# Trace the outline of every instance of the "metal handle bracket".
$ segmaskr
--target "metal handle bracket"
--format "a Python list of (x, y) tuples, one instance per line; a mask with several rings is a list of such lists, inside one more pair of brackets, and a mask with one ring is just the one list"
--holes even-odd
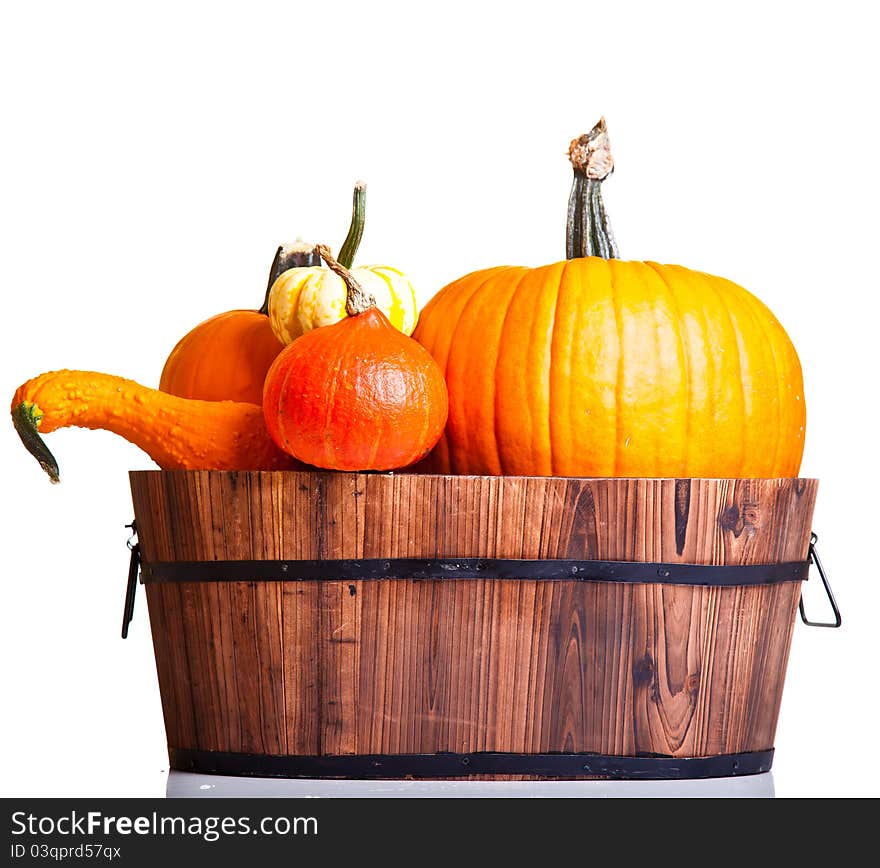
[(811, 621), (806, 616), (802, 593), (799, 602), (799, 610), (802, 621), (807, 625), (816, 627), (839, 628), (842, 622), (841, 615), (816, 548), (817, 534), (811, 533), (808, 559), (810, 564), (815, 564), (817, 568), (828, 599), (834, 615), (834, 622)]
[(122, 623), (121, 637), (126, 640), (128, 633), (128, 628), (133, 616), (135, 597), (141, 562), (139, 544), (135, 541), (137, 534), (136, 523), (134, 519), (130, 525), (125, 526), (133, 531), (127, 542), (127, 546), (131, 552)]

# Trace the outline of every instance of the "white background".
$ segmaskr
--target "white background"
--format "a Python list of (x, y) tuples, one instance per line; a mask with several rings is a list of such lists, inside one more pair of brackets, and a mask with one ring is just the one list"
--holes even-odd
[[(368, 181), (368, 219), (359, 261), (394, 264), (410, 273), (424, 303), (441, 285), (475, 268), (504, 263), (539, 265), (564, 257), (564, 216), (570, 181), (566, 145), (605, 114), (618, 167), (604, 191), (623, 257), (682, 264), (726, 276), (750, 288), (774, 310), (800, 351), (809, 416), (802, 475), (821, 479), (814, 528), (846, 621), (839, 632), (796, 627), (776, 742), (774, 777), (777, 796), (879, 795), (876, 637), (880, 623), (875, 524), (878, 187), (877, 54), (867, 3), (709, 3), (359, 3), (80, 3), (5, 4), (0, 35), (2, 394), (40, 372), (65, 367), (115, 372), (154, 387), (174, 342), (201, 319), (226, 309), (259, 306), (274, 248), (298, 235), (338, 247), (347, 228), (353, 181)], [(168, 764), (144, 597), (139, 598), (129, 641), (118, 638), (128, 557), (125, 524), (133, 518), (127, 471), (155, 467), (146, 455), (110, 433), (68, 429), (48, 436), (64, 481), (53, 487), (7, 425), (0, 428), (2, 470), (0, 795), (163, 795)], [(814, 580), (808, 586), (810, 609), (824, 615)]]

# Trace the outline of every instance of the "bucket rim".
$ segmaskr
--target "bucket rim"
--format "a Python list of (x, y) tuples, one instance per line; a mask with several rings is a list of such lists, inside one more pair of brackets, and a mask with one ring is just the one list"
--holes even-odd
[(156, 476), (211, 474), (222, 476), (236, 476), (247, 475), (265, 477), (289, 477), (322, 475), (336, 477), (449, 479), (462, 480), (495, 480), (500, 479), (569, 481), (606, 483), (613, 482), (720, 482), (734, 483), (788, 481), (799, 483), (819, 483), (819, 477), (786, 476), (782, 477), (675, 477), (671, 476), (643, 477), (629, 476), (595, 477), (545, 475), (477, 474), (434, 474), (399, 471), (339, 471), (317, 468), (306, 470), (224, 470), (202, 469), (153, 469), (128, 470), (129, 478)]

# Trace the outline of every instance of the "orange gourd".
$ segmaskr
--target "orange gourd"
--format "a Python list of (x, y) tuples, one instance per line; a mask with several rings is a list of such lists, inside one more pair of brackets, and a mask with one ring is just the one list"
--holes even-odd
[(604, 119), (587, 135), (573, 141), (570, 152), (575, 175), (569, 206), (567, 260), (536, 268), (501, 266), (469, 274), (441, 289), (423, 309), (414, 337), (430, 351), (445, 374), (449, 395), (449, 417), (445, 432), (422, 469), (441, 473), (634, 477), (781, 477), (798, 475), (804, 445), (805, 409), (801, 368), (794, 346), (775, 316), (758, 298), (729, 280), (678, 266), (618, 260), (599, 186), (613, 168)]
[[(197, 325), (178, 342), (167, 359), (160, 378), (159, 390), (181, 397), (214, 401), (227, 400), (260, 404), (265, 374), (284, 345), (273, 332), (268, 315), (268, 288), (264, 305), (258, 310), (233, 310), (216, 315)], [(321, 264), (311, 245), (298, 243), (279, 247), (270, 272), (269, 289), (281, 273), (292, 268)]]
[(57, 463), (39, 435), (70, 426), (112, 431), (144, 450), (163, 469), (269, 470), (296, 469), (302, 466), (273, 443), (266, 430), (261, 407), (255, 404), (226, 401), (214, 402), (180, 398), (117, 376), (88, 371), (61, 370), (45, 373), (22, 384), (16, 391), (12, 401), (12, 420), (24, 444), (55, 483), (60, 478)]
[(267, 429), (277, 445), (301, 461), (326, 469), (347, 471), (400, 469), (421, 459), (437, 441), (447, 417), (447, 394), (441, 371), (426, 350), (392, 325), (347, 269), (334, 260), (326, 247), (316, 248), (327, 263), (347, 284), (347, 317), (337, 323), (312, 330), (292, 342), (275, 360), (266, 378), (263, 403)]

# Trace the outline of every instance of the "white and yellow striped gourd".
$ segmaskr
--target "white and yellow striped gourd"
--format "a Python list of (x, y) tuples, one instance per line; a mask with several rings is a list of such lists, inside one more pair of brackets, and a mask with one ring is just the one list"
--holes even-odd
[[(272, 329), (282, 343), (287, 344), (309, 331), (341, 321), (346, 315), (347, 289), (342, 279), (328, 268), (313, 266), (288, 269), (275, 280), (269, 293), (268, 310)], [(389, 266), (376, 265), (351, 268), (351, 273), (367, 292), (372, 294), (378, 307), (395, 327), (406, 335), (411, 335), (416, 325), (418, 314), (415, 292), (411, 282), (403, 272)]]
[[(275, 277), (267, 294), (266, 309), (273, 332), (282, 343), (288, 344), (308, 331), (337, 323), (346, 317), (347, 288), (341, 277), (328, 268), (317, 266), (288, 268)], [(409, 279), (398, 269), (383, 265), (351, 267), (362, 236), (365, 218), (365, 184), (359, 181), (354, 188), (351, 225), (338, 256), (338, 262), (348, 270), (367, 293), (372, 295), (378, 308), (395, 328), (409, 336), (415, 329), (418, 313), (415, 291)]]

